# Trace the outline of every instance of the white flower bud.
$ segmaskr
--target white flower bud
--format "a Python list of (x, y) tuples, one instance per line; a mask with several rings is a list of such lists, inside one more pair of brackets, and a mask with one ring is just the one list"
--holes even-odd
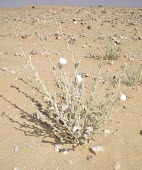
[(86, 129), (88, 130), (86, 131), (93, 132), (93, 127), (87, 127)]
[(59, 61), (60, 64), (63, 65), (67, 64), (67, 59), (63, 58), (60, 58)]
[(125, 94), (121, 94), (120, 97), (121, 102), (122, 101), (126, 101), (126, 95)]
[(82, 82), (83, 78), (82, 79), (81, 75), (77, 75), (77, 81), (78, 83)]
[(61, 104), (62, 111), (65, 111), (68, 107), (68, 105), (64, 103)]
[(73, 128), (73, 132), (74, 132), (80, 129), (79, 127), (75, 126)]

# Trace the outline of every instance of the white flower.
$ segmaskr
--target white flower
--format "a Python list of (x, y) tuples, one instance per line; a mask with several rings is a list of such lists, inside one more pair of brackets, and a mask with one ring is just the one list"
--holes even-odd
[(65, 111), (68, 107), (68, 105), (64, 103), (62, 103), (61, 106), (62, 107), (62, 111)]
[(88, 130), (86, 131), (93, 132), (93, 127), (87, 127), (86, 129)]
[(73, 128), (73, 132), (74, 132), (80, 129), (79, 127), (75, 126)]
[(125, 101), (126, 101), (126, 95), (125, 94), (121, 94), (120, 96), (120, 100)]
[(82, 82), (83, 78), (82, 79), (81, 75), (77, 75), (77, 81), (78, 83)]
[(59, 61), (60, 64), (63, 65), (67, 64), (67, 59), (63, 58), (60, 58)]

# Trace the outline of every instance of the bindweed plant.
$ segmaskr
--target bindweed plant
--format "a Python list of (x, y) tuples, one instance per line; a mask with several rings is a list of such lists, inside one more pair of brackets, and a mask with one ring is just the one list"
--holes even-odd
[(68, 142), (74, 144), (82, 144), (88, 142), (92, 139), (94, 139), (95, 134), (105, 121), (113, 110), (113, 106), (117, 100), (119, 96), (118, 90), (121, 82), (117, 82), (117, 86), (111, 85), (109, 77), (109, 69), (107, 69), (105, 73), (102, 73), (102, 62), (98, 67), (97, 75), (95, 75), (92, 80), (92, 84), (90, 85), (87, 84), (87, 78), (80, 74), (79, 73), (78, 69), (80, 65), (80, 62), (74, 62), (74, 73), (72, 74), (64, 72), (64, 65), (67, 65), (68, 63), (67, 59), (61, 57), (58, 62), (57, 67), (54, 66), (53, 62), (49, 59), (52, 64), (52, 72), (54, 76), (55, 80), (55, 84), (57, 88), (57, 92), (53, 93), (49, 91), (46, 87), (44, 83), (40, 78), (38, 73), (33, 65), (31, 56), (27, 52), (27, 54), (24, 53), (21, 47), (20, 47), (23, 54), (34, 73), (34, 76), (37, 82), (39, 83), (42, 96), (41, 95), (42, 99), (37, 98), (38, 102), (40, 102), (42, 107), (42, 111), (35, 105), (37, 112), (37, 117), (40, 121), (45, 123), (51, 127), (53, 136), (57, 137), (61, 142)]
[[(109, 66), (104, 73), (103, 68), (103, 59), (100, 60), (100, 64), (98, 66), (98, 70), (96, 70), (96, 75), (93, 75), (91, 82), (83, 75), (79, 73), (79, 68), (81, 61), (76, 62), (74, 58), (73, 52), (71, 51), (70, 46), (67, 39), (67, 48), (70, 52), (73, 65), (73, 74), (64, 71), (64, 66), (68, 64), (67, 58), (60, 58), (56, 66), (52, 61), (49, 53), (44, 44), (43, 39), (36, 30), (36, 36), (40, 38), (43, 47), (46, 55), (51, 65), (52, 71), (54, 78), (57, 91), (53, 93), (47, 89), (44, 82), (40, 79), (39, 75), (35, 68), (33, 64), (31, 55), (29, 53), (25, 53), (21, 47), (19, 46), (22, 53), (26, 60), (28, 65), (30, 66), (34, 73), (34, 79), (38, 82), (39, 86), (39, 90), (42, 91), (39, 95), (41, 95), (40, 100), (36, 95), (38, 102), (42, 103), (40, 109), (33, 103), (37, 110), (37, 118), (42, 122), (50, 126), (53, 136), (58, 138), (62, 142), (66, 142), (74, 144), (81, 144), (86, 143), (93, 139), (94, 139), (95, 135), (102, 126), (102, 125), (109, 116), (113, 109), (114, 104), (119, 98), (119, 89), (121, 81), (117, 79), (118, 80), (115, 86), (112, 85), (110, 81), (110, 71)], [(62, 36), (63, 36), (62, 28), (59, 24), (60, 31)], [(55, 20), (57, 24), (57, 21), (55, 16)]]

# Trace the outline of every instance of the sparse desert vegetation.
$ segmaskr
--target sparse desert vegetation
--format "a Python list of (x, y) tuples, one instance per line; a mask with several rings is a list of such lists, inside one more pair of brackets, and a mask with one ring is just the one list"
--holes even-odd
[[(1, 96), (0, 100), (1, 104), (0, 112), (1, 140), (0, 138), (1, 155), (0, 166), (3, 170), (12, 169), (16, 170), (27, 169), (67, 169), (95, 169), (101, 170), (104, 169), (131, 169), (133, 170), (141, 168), (141, 156), (142, 154), (141, 143), (142, 89), (142, 52), (141, 48), (142, 44), (142, 29), (141, 9), (126, 8), (70, 7), (26, 7), (28, 8), (6, 9), (0, 9), (0, 24), (2, 25), (0, 29), (0, 70), (1, 74), (0, 81)], [(135, 55), (129, 56), (130, 52)]]

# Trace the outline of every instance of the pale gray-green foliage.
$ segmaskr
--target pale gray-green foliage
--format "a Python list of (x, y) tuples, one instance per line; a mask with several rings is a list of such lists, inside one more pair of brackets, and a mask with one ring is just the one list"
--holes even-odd
[[(117, 100), (119, 96), (119, 92), (120, 80), (115, 87), (110, 82), (110, 71), (108, 68), (105, 73), (102, 71), (103, 61), (101, 60), (95, 75), (92, 78), (91, 84), (87, 85), (87, 78), (83, 77), (83, 81), (78, 83), (77, 79), (77, 75), (79, 75), (78, 69), (80, 65), (80, 62), (76, 62), (72, 51), (67, 41), (67, 49), (70, 53), (70, 56), (73, 62), (74, 67), (73, 74), (64, 71), (64, 66), (59, 64), (55, 65), (52, 61), (49, 53), (44, 44), (44, 41), (41, 35), (36, 31), (36, 35), (41, 41), (42, 46), (49, 61), (52, 67), (52, 73), (55, 79), (55, 84), (57, 88), (57, 91), (52, 92), (47, 89), (45, 83), (40, 78), (38, 73), (33, 65), (31, 56), (23, 51), (21, 47), (20, 48), (24, 56), (34, 73), (34, 79), (38, 82), (40, 89), (41, 93), (39, 94), (33, 93), (39, 103), (41, 103), (42, 108), (39, 109), (35, 103), (33, 103), (37, 111), (37, 118), (42, 122), (47, 124), (51, 129), (52, 135), (58, 138), (62, 142), (66, 142), (80, 144), (85, 143), (94, 138), (95, 134), (109, 116), (113, 109), (114, 104)], [(61, 25), (57, 21), (55, 16), (55, 21), (58, 25), (60, 29), (61, 35), (64, 36), (63, 31)], [(43, 95), (39, 97), (40, 94), (44, 94)], [(63, 37), (66, 41), (66, 37)], [(117, 55), (115, 53), (117, 59)]]
[(119, 46), (115, 46), (111, 44), (109, 44), (109, 45), (105, 47), (105, 53), (103, 59), (108, 60), (116, 60), (120, 57), (122, 52), (122, 48)]
[(34, 73), (35, 80), (37, 81), (40, 86), (40, 91), (42, 91), (42, 99), (37, 98), (39, 94), (34, 94), (39, 103), (40, 101), (42, 108), (42, 112), (34, 103), (34, 105), (37, 110), (37, 118), (42, 122), (46, 123), (51, 129), (53, 136), (57, 137), (60, 141), (80, 144), (85, 143), (94, 138), (95, 134), (109, 116), (113, 108), (114, 104), (118, 98), (118, 94), (117, 92), (119, 84), (115, 87), (111, 85), (110, 80), (109, 74), (110, 70), (109, 69), (104, 73), (102, 73), (102, 62), (98, 67), (98, 71), (96, 75), (94, 75), (93, 80), (91, 85), (86, 85), (88, 79), (85, 79), (81, 82), (77, 82), (76, 76), (79, 74), (78, 69), (80, 62), (73, 62), (74, 66), (74, 73), (72, 74), (64, 72), (64, 66), (58, 64), (56, 68), (48, 55), (49, 60), (52, 66), (52, 72), (54, 76), (55, 80), (55, 84), (57, 87), (57, 92), (51, 93), (46, 87), (43, 81), (39, 77), (38, 72), (36, 71), (32, 62), (32, 58), (29, 54), (25, 54), (21, 48), (21, 50), (28, 63), (31, 67)]
[(128, 86), (133, 86), (142, 85), (142, 64), (138, 66), (139, 67), (134, 66), (134, 64), (131, 60), (128, 64), (125, 74), (125, 76), (122, 82)]

